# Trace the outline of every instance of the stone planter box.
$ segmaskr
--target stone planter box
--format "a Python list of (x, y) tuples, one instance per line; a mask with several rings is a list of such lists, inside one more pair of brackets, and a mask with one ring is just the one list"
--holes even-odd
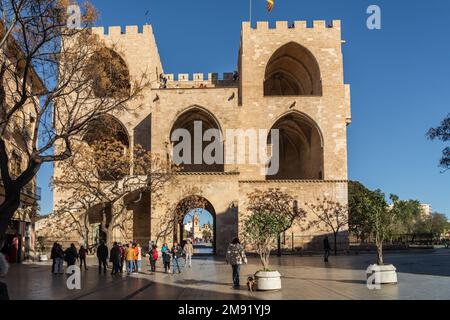
[(260, 291), (266, 291), (281, 290), (281, 274), (277, 271), (259, 271), (255, 274), (255, 278), (257, 283), (257, 290)]
[(376, 284), (381, 284), (379, 285), (388, 284), (397, 284), (398, 282), (396, 270), (395, 266), (391, 265), (379, 265), (373, 264), (375, 265), (370, 265), (367, 270), (367, 278), (371, 277), (371, 276), (375, 275), (375, 280)]

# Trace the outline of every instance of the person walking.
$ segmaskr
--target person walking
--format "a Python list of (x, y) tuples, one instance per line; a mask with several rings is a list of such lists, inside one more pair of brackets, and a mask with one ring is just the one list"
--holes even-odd
[(56, 259), (55, 255), (58, 244), (59, 243), (55, 242), (54, 243), (51, 250), (50, 258), (52, 261), (52, 266), (51, 270), (52, 274), (55, 273), (55, 269)]
[(183, 248), (185, 255), (185, 268), (189, 267), (190, 268), (191, 268), (192, 262), (192, 258), (194, 251), (194, 249), (190, 239), (189, 238), (186, 242), (186, 243)]
[(80, 262), (80, 269), (84, 268), (83, 267), (83, 262), (86, 271), (88, 270), (86, 262), (87, 254), (88, 252), (86, 248), (82, 245), (80, 248), (78, 253)]
[(55, 263), (54, 274), (63, 274), (64, 272), (63, 268), (64, 256), (64, 252), (61, 245), (59, 244), (57, 244), (55, 250)]
[(118, 245), (120, 250), (121, 255), (120, 260), (120, 273), (123, 273), (123, 269), (125, 262), (126, 255), (125, 252), (125, 247), (121, 244), (123, 243), (119, 243)]
[(329, 242), (329, 238), (326, 236), (323, 241), (324, 253), (324, 262), (328, 262), (329, 254), (330, 256), (331, 247)]
[(135, 255), (136, 261), (136, 272), (140, 273), (142, 270), (142, 249), (139, 243), (136, 246), (135, 251), (136, 257)]
[(64, 255), (67, 264), (68, 269), (69, 267), (75, 265), (78, 258), (78, 253), (76, 248), (74, 244), (72, 243), (69, 248), (65, 250)]
[(112, 264), (112, 270), (111, 275), (116, 275), (120, 270), (121, 252), (120, 248), (117, 242), (114, 242), (112, 249), (111, 247), (110, 256), (110, 261)]
[(171, 256), (168, 247), (167, 243), (163, 244), (162, 249), (161, 249), (165, 273), (170, 273), (170, 268)]
[(232, 270), (233, 288), (238, 290), (240, 287), (240, 267), (243, 263), (247, 264), (247, 258), (243, 247), (240, 242), (239, 238), (235, 238), (229, 246), (227, 250), (226, 257), (226, 262), (232, 266)]
[(7, 284), (2, 281), (1, 280), (5, 278), (7, 274), (9, 269), (9, 265), (3, 253), (0, 253), (0, 301), (5, 301), (9, 300), (9, 297)]
[(182, 250), (181, 245), (180, 247), (176, 241), (175, 243), (174, 241), (173, 246), (170, 252), (172, 256), (173, 274), (175, 274), (177, 269), (179, 274), (181, 273), (181, 269), (180, 268), (178, 259), (180, 258), (182, 254)]
[(152, 273), (156, 272), (156, 263), (158, 259), (158, 253), (157, 246), (155, 245), (153, 245), (152, 248), (149, 253), (149, 258), (151, 267), (151, 271)]
[(103, 273), (106, 274), (107, 264), (108, 254), (109, 256), (108, 248), (102, 240), (100, 244), (97, 248), (97, 255), (99, 266), (99, 274), (101, 274), (103, 268)]
[(135, 260), (135, 252), (134, 247), (133, 247), (128, 244), (127, 245), (126, 252), (126, 256), (127, 272), (129, 276), (133, 272)]

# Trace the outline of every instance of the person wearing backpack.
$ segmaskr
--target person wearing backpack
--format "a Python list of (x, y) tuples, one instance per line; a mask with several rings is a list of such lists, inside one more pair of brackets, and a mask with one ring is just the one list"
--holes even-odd
[(64, 255), (65, 259), (67, 263), (67, 267), (69, 267), (75, 265), (76, 262), (79, 257), (78, 254), (78, 252), (74, 244), (72, 243), (69, 248), (65, 250)]
[(158, 259), (158, 253), (157, 246), (155, 245), (153, 245), (151, 250), (149, 254), (150, 263), (151, 267), (151, 271), (152, 273), (156, 272), (156, 263)]
[(164, 244), (161, 250), (162, 254), (163, 261), (165, 272), (166, 273), (170, 273), (170, 267), (171, 257), (167, 244)]

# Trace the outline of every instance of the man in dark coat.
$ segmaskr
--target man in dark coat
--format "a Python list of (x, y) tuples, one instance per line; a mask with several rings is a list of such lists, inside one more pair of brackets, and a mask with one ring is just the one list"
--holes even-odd
[(52, 274), (53, 274), (55, 270), (56, 258), (56, 250), (58, 246), (58, 244), (56, 241), (53, 245), (52, 250), (51, 248), (51, 253), (50, 258), (52, 261), (52, 268), (51, 270)]
[(84, 263), (85, 270), (88, 270), (86, 260), (88, 252), (86, 248), (83, 246), (81, 246), (78, 253), (79, 254), (80, 264), (80, 269), (82, 269)]
[(108, 255), (109, 254), (107, 246), (105, 245), (103, 241), (102, 241), (98, 247), (97, 250), (97, 256), (99, 264), (99, 274), (101, 274), (103, 269), (104, 274), (106, 274), (107, 263)]
[(328, 262), (328, 258), (330, 254), (331, 248), (328, 237), (325, 237), (323, 241), (324, 249), (324, 262)]
[(65, 250), (64, 254), (66, 262), (68, 267), (74, 265), (75, 265), (76, 261), (78, 258), (78, 253), (76, 248), (74, 244), (72, 243), (69, 248)]
[(122, 254), (117, 242), (114, 242), (113, 246), (110, 253), (110, 261), (113, 265), (111, 274), (114, 275), (118, 273), (119, 272)]

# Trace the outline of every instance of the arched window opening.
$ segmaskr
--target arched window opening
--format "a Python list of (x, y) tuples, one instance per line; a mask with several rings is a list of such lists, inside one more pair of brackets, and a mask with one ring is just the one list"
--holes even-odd
[(107, 48), (102, 48), (93, 55), (91, 59), (91, 68), (93, 83), (93, 92), (96, 97), (101, 98), (123, 98), (129, 96), (131, 87), (128, 67), (123, 59), (118, 53), (111, 49)]
[(310, 51), (297, 43), (291, 42), (281, 47), (273, 54), (268, 63), (266, 68), (264, 84), (264, 96), (299, 96), (303, 95), (312, 96), (322, 96), (322, 89), (320, 69), (317, 61)]
[[(177, 118), (171, 130), (170, 137), (174, 152), (173, 159), (178, 159), (174, 162), (179, 164), (182, 172), (224, 172), (224, 164), (223, 157), (224, 147), (222, 133), (218, 122), (212, 114), (199, 107), (195, 107), (183, 113)], [(175, 131), (178, 129), (185, 129), (189, 134), (189, 141), (184, 141), (185, 136), (179, 137)], [(205, 139), (205, 133), (213, 128), (217, 134)], [(208, 161), (205, 156), (210, 155), (213, 161)], [(178, 136), (178, 140), (173, 140), (174, 136)]]
[(99, 170), (98, 174), (100, 179), (106, 181), (114, 181), (122, 179), (125, 176), (130, 174), (130, 165), (131, 165), (129, 152), (130, 146), (130, 140), (126, 128), (114, 117), (107, 115), (94, 119), (88, 124), (83, 140), (91, 147), (98, 162), (97, 166)]
[[(276, 174), (267, 176), (267, 180), (323, 180), (323, 171), (324, 161), (322, 141), (322, 137), (318, 126), (310, 119), (304, 115), (299, 113), (294, 112), (284, 116), (276, 122), (272, 129), (279, 129), (279, 169)], [(268, 143), (271, 143), (271, 136), (269, 133)]]

